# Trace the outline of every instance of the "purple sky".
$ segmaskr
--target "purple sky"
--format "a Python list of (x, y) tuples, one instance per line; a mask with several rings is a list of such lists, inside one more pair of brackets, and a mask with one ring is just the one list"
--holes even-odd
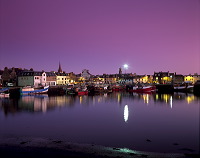
[(7, 67), (33, 68), (34, 70), (57, 71), (59, 62), (60, 61), (63, 70), (67, 72), (72, 72), (79, 73), (84, 69), (89, 69), (90, 73), (94, 74), (113, 73), (118, 73), (118, 69), (126, 63), (129, 65), (128, 73), (147, 74), (152, 74), (156, 71), (166, 71), (175, 72), (183, 74), (196, 73), (200, 73), (200, 0), (0, 0), (0, 69)]

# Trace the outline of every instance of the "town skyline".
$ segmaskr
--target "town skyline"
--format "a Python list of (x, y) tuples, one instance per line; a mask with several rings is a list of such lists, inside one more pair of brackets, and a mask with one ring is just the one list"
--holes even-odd
[(125, 71), (140, 74), (152, 74), (154, 70), (155, 72), (164, 71), (177, 72), (181, 74), (187, 74), (200, 73), (200, 12), (200, 0), (141, 0), (114, 0), (104, 1), (83, 0), (69, 1), (61, 0), (57, 1), (53, 0), (22, 0), (18, 1), (8, 0), (6, 1), (0, 0), (1, 7), (0, 12), (0, 69), (6, 67), (19, 67), (32, 68), (35, 70), (41, 70), (41, 68), (47, 71), (57, 70), (59, 60), (62, 65), (62, 69), (67, 72), (72, 71), (75, 73), (81, 72), (84, 68), (89, 70), (93, 74), (116, 73), (124, 64), (128, 64), (129, 68)]
[(6, 66), (3, 68), (1, 69), (0, 67), (0, 71), (2, 71), (3, 72), (5, 68), (9, 68), (7, 69), (12, 70), (12, 68), (19, 69), (23, 71), (28, 71), (43, 72), (41, 71), (48, 72), (60, 73), (64, 73), (68, 74), (69, 73), (80, 74), (85, 70), (86, 70), (92, 75), (105, 75), (103, 74), (107, 75), (118, 74), (120, 73), (120, 70), (122, 74), (126, 74), (141, 75), (154, 75), (152, 74), (162, 72), (164, 73), (168, 72), (169, 73), (173, 73), (179, 75), (186, 75), (184, 76), (191, 75), (198, 75), (199, 77), (200, 73), (196, 72), (187, 74), (183, 74), (178, 72), (172, 71), (152, 71), (152, 73), (146, 73), (142, 74), (142, 73), (131, 72), (127, 72), (127, 68), (123, 68), (124, 65), (121, 67), (117, 69), (119, 70), (114, 73), (105, 73), (101, 74), (99, 73), (95, 74), (89, 71), (91, 70), (83, 68), (80, 72), (76, 73), (73, 71), (67, 71), (63, 70), (61, 63), (59, 63), (57, 67), (58, 68), (53, 70), (47, 71), (45, 70), (41, 68), (42, 69), (34, 69), (33, 67), (29, 68), (23, 67), (25, 68), (17, 67), (10, 67)]

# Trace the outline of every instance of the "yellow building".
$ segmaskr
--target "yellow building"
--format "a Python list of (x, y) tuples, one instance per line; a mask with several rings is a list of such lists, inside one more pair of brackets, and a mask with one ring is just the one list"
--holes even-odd
[(189, 74), (189, 75), (184, 76), (184, 82), (188, 82), (188, 81), (192, 83), (193, 84), (197, 82), (197, 80), (200, 80), (200, 75), (196, 74), (193, 75)]

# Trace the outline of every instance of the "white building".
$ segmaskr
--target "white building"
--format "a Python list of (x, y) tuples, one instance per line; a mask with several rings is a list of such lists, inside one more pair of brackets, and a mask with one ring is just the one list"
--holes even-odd
[(90, 75), (89, 70), (85, 69), (83, 69), (81, 74), (81, 78), (82, 77), (86, 80), (90, 78), (91, 77), (91, 73)]

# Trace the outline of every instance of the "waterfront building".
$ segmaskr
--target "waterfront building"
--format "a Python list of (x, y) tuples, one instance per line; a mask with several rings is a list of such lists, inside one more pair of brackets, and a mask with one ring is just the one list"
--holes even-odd
[(77, 79), (76, 75), (72, 72), (68, 73), (67, 74), (67, 78), (68, 84), (74, 84), (75, 83)]
[(92, 82), (96, 85), (106, 84), (105, 83), (105, 79), (103, 75), (97, 75), (92, 77)]
[(176, 74), (176, 72), (173, 79), (173, 83), (175, 84), (179, 84), (184, 82), (184, 76), (180, 74)]
[(67, 78), (67, 74), (65, 72), (61, 73), (57, 72), (56, 75), (56, 84), (59, 85), (66, 85), (68, 83)]
[(135, 75), (133, 78), (133, 83), (152, 83), (153, 81), (153, 77), (150, 75)]
[(162, 72), (154, 72), (153, 79), (153, 83), (162, 84), (167, 84), (172, 83), (174, 75), (174, 73), (169, 73), (169, 70), (168, 72), (164, 72), (160, 71)]
[(21, 72), (20, 72), (18, 76), (18, 86), (23, 86), (21, 87), (28, 86), (32, 86), (37, 87), (42, 86), (46, 86), (46, 73), (43, 71), (29, 71), (25, 70)]
[(184, 82), (191, 82), (193, 84), (197, 82), (197, 80), (200, 80), (200, 74), (199, 76), (196, 72), (195, 74), (191, 75), (193, 74), (185, 75), (184, 78)]
[(53, 72), (46, 72), (46, 85), (52, 86), (56, 86), (56, 76), (55, 72), (51, 71)]
[(89, 73), (89, 70), (85, 69), (83, 69), (81, 74), (81, 78), (82, 76), (85, 80), (89, 80), (92, 75), (92, 74)]
[(117, 75), (115, 74), (103, 74), (104, 82), (106, 84), (116, 84), (117, 82)]
[(126, 85), (129, 84), (133, 84), (133, 75), (131, 73), (127, 73), (125, 74), (116, 74), (117, 82), (117, 83)]

